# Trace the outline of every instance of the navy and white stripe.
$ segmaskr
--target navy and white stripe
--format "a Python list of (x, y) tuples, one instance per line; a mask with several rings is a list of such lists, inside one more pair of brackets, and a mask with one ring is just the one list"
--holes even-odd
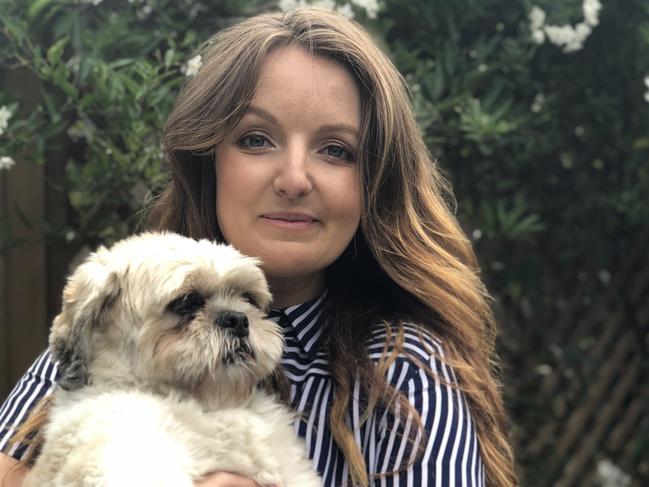
[[(11, 436), (40, 399), (44, 398), (52, 393), (58, 379), (58, 368), (52, 360), (48, 349), (39, 356), (14, 388), (0, 409), (0, 452), (4, 450)], [(24, 445), (14, 445), (7, 453), (19, 459), (28, 448)]]
[[(485, 474), (475, 431), (466, 403), (461, 392), (429, 377), (417, 364), (424, 363), (439, 377), (451, 384), (457, 381), (454, 372), (437, 357), (443, 356), (443, 345), (423, 329), (414, 325), (405, 325), (404, 349), (387, 371), (387, 379), (394, 388), (404, 394), (419, 413), (427, 433), (423, 453), (408, 469), (393, 475), (374, 477), (371, 486), (426, 486), (437, 487), (456, 486), (469, 487), (485, 485)], [(324, 297), (279, 311), (272, 311), (269, 317), (282, 325), (286, 342), (283, 363), (290, 385), (291, 404), (301, 414), (295, 425), (295, 432), (305, 440), (314, 465), (322, 476), (324, 486), (349, 486), (349, 468), (331, 433), (327, 416), (332, 403), (333, 383), (329, 372), (326, 344), (319, 323)], [(407, 440), (410, 429), (415, 427), (409, 418), (405, 421), (379, 408), (361, 425), (362, 400), (359, 396), (359, 386), (355, 384), (347, 420), (361, 449), (370, 475), (390, 472), (410, 458), (412, 447)], [(56, 384), (57, 370), (46, 350), (36, 361), (14, 389), (0, 410), (0, 449), (4, 448), (10, 434), (39, 399), (51, 393)], [(387, 338), (385, 326), (377, 326), (372, 332), (368, 345), (368, 352), (372, 361), (379, 361)], [(18, 446), (8, 453), (19, 459), (26, 448)]]

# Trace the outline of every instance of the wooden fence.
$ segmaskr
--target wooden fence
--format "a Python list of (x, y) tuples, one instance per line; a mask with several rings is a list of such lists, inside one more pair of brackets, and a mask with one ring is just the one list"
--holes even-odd
[[(67, 220), (67, 197), (65, 187), (65, 170), (66, 152), (65, 139), (53, 140), (46, 152), (47, 165), (39, 165), (27, 160), (20, 154), (13, 155), (17, 164), (8, 171), (0, 171), (0, 219), (11, 231), (11, 242), (0, 255), (0, 398), (4, 398), (17, 379), (23, 374), (26, 368), (45, 347), (50, 322), (60, 307), (61, 292), (68, 265), (77, 248), (46, 241), (45, 228), (63, 227)], [(36, 106), (41, 96), (37, 79), (26, 69), (8, 70), (5, 82), (5, 92), (11, 92), (20, 102), (20, 110), (28, 112)]]
[[(543, 322), (559, 331), (563, 349), (582, 349), (585, 356), (574, 370), (557, 367), (545, 376), (533, 393), (537, 403), (547, 405), (543, 419), (518, 434), (517, 447), (532, 465), (535, 461), (544, 466), (528, 482), (536, 486), (561, 487), (601, 485), (597, 472), (599, 463), (609, 460), (632, 478), (632, 486), (649, 486), (649, 390), (647, 383), (649, 336), (649, 233), (638, 237), (634, 252), (620, 257), (620, 267), (613, 273), (607, 294), (599, 296), (590, 306), (583, 306), (585, 295), (577, 290), (558, 315)], [(529, 350), (530, 357), (534, 357), (534, 350)]]

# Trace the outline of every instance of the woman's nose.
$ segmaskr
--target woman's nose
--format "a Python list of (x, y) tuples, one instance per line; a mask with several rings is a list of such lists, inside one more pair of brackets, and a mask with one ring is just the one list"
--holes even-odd
[(278, 194), (289, 199), (296, 199), (304, 196), (312, 190), (313, 186), (309, 169), (309, 156), (308, 149), (300, 145), (288, 148), (283, 157), (280, 158), (277, 174), (273, 182), (273, 190)]

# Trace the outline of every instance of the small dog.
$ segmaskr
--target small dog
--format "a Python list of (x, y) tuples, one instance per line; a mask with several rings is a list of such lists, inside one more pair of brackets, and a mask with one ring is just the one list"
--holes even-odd
[(62, 311), (54, 320), (49, 340), (53, 357), (58, 361), (61, 374), (59, 387), (55, 390), (44, 429), (42, 449), (25, 480), (24, 486), (61, 486), (126, 487), (130, 486), (189, 487), (210, 471), (224, 470), (244, 475), (263, 485), (314, 487), (322, 485), (292, 428), (292, 416), (285, 407), (258, 386), (279, 366), (283, 345), (281, 330), (275, 323), (264, 318), (272, 296), (256, 259), (240, 255), (234, 248), (205, 240), (197, 241), (170, 233), (145, 233), (97, 250), (71, 275), (64, 290)]

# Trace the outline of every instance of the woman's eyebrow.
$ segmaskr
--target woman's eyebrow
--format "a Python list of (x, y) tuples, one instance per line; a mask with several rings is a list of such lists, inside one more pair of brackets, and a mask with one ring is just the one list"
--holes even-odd
[(243, 115), (249, 114), (253, 114), (265, 119), (270, 122), (274, 124), (278, 124), (277, 118), (269, 112), (257, 106), (253, 105), (249, 105), (245, 111)]
[(342, 124), (332, 124), (324, 125), (318, 128), (317, 133), (334, 132), (339, 131), (346, 132), (355, 137), (358, 138), (358, 129), (351, 125), (340, 123)]
[[(317, 130), (318, 134), (322, 133), (339, 131), (346, 132), (355, 137), (358, 138), (358, 129), (352, 125), (341, 123), (335, 123), (333, 124), (328, 124), (320, 126)], [(273, 124), (279, 125), (278, 119), (272, 114), (263, 108), (250, 104), (244, 112), (244, 115), (250, 114), (258, 116), (268, 121)]]

